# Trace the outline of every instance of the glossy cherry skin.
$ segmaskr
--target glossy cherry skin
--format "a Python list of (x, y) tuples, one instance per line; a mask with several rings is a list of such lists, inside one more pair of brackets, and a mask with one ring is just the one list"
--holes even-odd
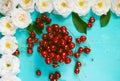
[(52, 63), (52, 59), (48, 57), (46, 58), (45, 59), (46, 64), (51, 64)]
[(50, 81), (51, 80), (54, 79), (55, 76), (52, 72), (49, 76)]
[(80, 38), (81, 42), (85, 42), (87, 38), (86, 36), (81, 36)]
[(90, 17), (89, 22), (94, 23), (95, 22), (95, 18), (94, 17)]
[(58, 80), (61, 76), (62, 75), (58, 72), (55, 72), (55, 76)]
[(76, 38), (76, 41), (79, 45), (81, 42), (80, 38)]
[(37, 43), (39, 42), (39, 39), (38, 38), (34, 38), (34, 42)]
[(52, 18), (46, 18), (46, 23), (49, 24), (50, 24), (52, 20), (50, 19)]
[(42, 51), (42, 53), (41, 53), (44, 58), (48, 57), (48, 51), (46, 50), (47, 51)]
[(75, 68), (74, 72), (77, 74), (79, 74), (80, 73), (80, 69), (79, 68)]
[(36, 73), (37, 76), (40, 76), (41, 75), (41, 71), (39, 70), (37, 70)]
[(71, 63), (71, 59), (67, 57), (66, 59), (65, 57), (65, 64), (70, 64)]
[(74, 56), (75, 58), (79, 58), (80, 57), (80, 53), (76, 52), (78, 53), (75, 53)]
[(87, 26), (88, 28), (92, 28), (92, 23), (90, 22), (88, 22)]
[(13, 54), (13, 55), (18, 56), (20, 54), (19, 50), (16, 50)]
[(36, 18), (36, 23), (40, 23), (41, 21), (41, 19), (40, 18)]
[(87, 47), (85, 47), (84, 50), (85, 53), (88, 54), (90, 53), (91, 49)]
[(76, 67), (78, 67), (82, 66), (82, 65), (80, 61), (77, 61), (76, 63)]
[(69, 46), (72, 50), (75, 46), (76, 45), (72, 42), (71, 43), (70, 41)]
[(47, 26), (46, 30), (48, 33), (52, 32), (52, 27), (51, 26)]
[(28, 46), (28, 48), (32, 49), (34, 46), (34, 44), (33, 43), (29, 43)]
[(28, 54), (32, 54), (33, 52), (33, 50), (29, 48), (28, 47), (27, 52)]
[(33, 39), (30, 37), (28, 37), (27, 40), (28, 43), (32, 43)]
[(78, 53), (82, 53), (84, 50), (81, 46), (80, 48), (79, 46)]
[(42, 18), (41, 16), (42, 21), (45, 21), (47, 17), (47, 15), (46, 14), (42, 14)]

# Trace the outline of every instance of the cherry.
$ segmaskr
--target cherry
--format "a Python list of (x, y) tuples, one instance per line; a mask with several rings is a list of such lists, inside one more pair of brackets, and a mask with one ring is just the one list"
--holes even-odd
[(28, 48), (32, 49), (34, 46), (34, 44), (33, 43), (29, 43), (28, 46)]
[(44, 27), (44, 24), (42, 23), (38, 23), (38, 27), (41, 29), (45, 28)]
[(81, 42), (85, 42), (87, 38), (85, 37), (87, 36), (81, 36), (80, 38)]
[(33, 40), (30, 36), (28, 39), (27, 37), (27, 42), (30, 43), (32, 43)]
[(31, 38), (35, 38), (36, 34), (33, 32), (31, 32), (30, 35)]
[(41, 71), (39, 70), (37, 70), (36, 73), (37, 76), (40, 76), (41, 75)]
[(90, 17), (89, 22), (94, 23), (95, 22), (95, 18), (94, 17)]
[(79, 58), (80, 57), (80, 53), (76, 52), (78, 53), (75, 53), (74, 56), (75, 58)]
[(85, 53), (88, 54), (90, 53), (91, 49), (87, 47), (85, 47), (84, 50)]
[(75, 46), (76, 45), (72, 42), (71, 43), (70, 41), (69, 46), (72, 50)]
[(56, 51), (57, 47), (55, 45), (51, 45), (50, 49), (51, 47), (51, 51)]
[(61, 56), (64, 60), (67, 56), (66, 52), (62, 52)]
[(69, 49), (69, 45), (65, 45), (64, 47), (67, 52)]
[(48, 57), (48, 51), (42, 51), (42, 53), (41, 53), (44, 58)]
[(67, 64), (71, 63), (71, 59), (67, 57), (66, 59), (65, 57), (65, 63)]
[(56, 63), (55, 62), (52, 66), (55, 68), (57, 68), (59, 65)]
[(41, 52), (43, 51), (43, 49), (40, 45), (38, 48), (38, 52), (42, 53)]
[(51, 81), (57, 81), (57, 79), (53, 78), (55, 79), (51, 79)]
[(43, 46), (46, 47), (47, 47), (49, 43), (47, 42), (49, 41), (44, 40), (43, 42)]
[(76, 38), (76, 41), (79, 45), (81, 42), (80, 38)]
[(59, 45), (61, 46), (65, 46), (66, 45), (66, 41), (63, 39), (61, 39)]
[(65, 26), (63, 26), (60, 28), (63, 33), (65, 33), (67, 30)]
[(33, 52), (33, 50), (29, 48), (28, 47), (27, 52), (28, 54), (32, 54)]
[(49, 55), (51, 58), (55, 57), (55, 53), (54, 52), (50, 52), (52, 53), (49, 53)]
[(83, 52), (84, 49), (81, 47), (79, 47), (78, 52), (79, 53)]
[(43, 34), (42, 37), (43, 40), (46, 40), (47, 38), (47, 34)]
[(68, 36), (67, 40), (68, 42), (72, 42), (72, 36)]
[(52, 27), (51, 26), (47, 26), (46, 30), (48, 33), (52, 32)]
[(62, 75), (58, 72), (55, 72), (55, 76), (58, 80), (61, 76)]
[(47, 64), (51, 64), (52, 63), (52, 59), (49, 57), (45, 58), (46, 65)]
[(20, 53), (18, 49), (13, 53), (13, 55), (18, 56)]
[(80, 67), (82, 65), (80, 61), (77, 61), (76, 64), (77, 67)]
[(36, 23), (40, 23), (41, 21), (41, 19), (40, 18), (36, 18)]
[(61, 58), (62, 57), (58, 54), (56, 55), (55, 56), (55, 61), (59, 61)]
[(90, 22), (88, 22), (87, 26), (88, 28), (92, 28), (92, 23)]
[(81, 73), (80, 72), (80, 70), (77, 66), (77, 68), (75, 68), (74, 72), (77, 74)]
[(51, 23), (51, 18), (46, 18), (46, 23), (49, 24)]
[(72, 50), (68, 50), (68, 55), (73, 56), (73, 51)]
[(55, 44), (58, 43), (59, 39), (58, 41), (59, 38), (58, 37), (55, 37), (54, 36), (53, 41)]
[(38, 38), (34, 38), (34, 42), (37, 43), (38, 43), (39, 39)]
[(52, 72), (49, 76), (50, 81), (51, 80), (55, 78), (53, 77), (55, 77), (53, 73)]
[(58, 32), (59, 30), (59, 25), (57, 24), (53, 24), (52, 26), (55, 31)]
[(46, 14), (42, 14), (41, 20), (42, 19), (44, 21), (45, 21), (47, 17)]

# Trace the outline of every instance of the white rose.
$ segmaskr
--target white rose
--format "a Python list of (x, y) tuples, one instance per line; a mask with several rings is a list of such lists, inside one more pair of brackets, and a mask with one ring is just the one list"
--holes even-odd
[(77, 13), (81, 16), (85, 16), (90, 10), (91, 5), (90, 2), (92, 1), (88, 0), (70, 0), (72, 1), (70, 5), (71, 5), (72, 11)]
[(0, 74), (1, 76), (10, 75), (15, 75), (20, 72), (20, 68), (19, 70), (20, 65), (20, 61), (16, 56), (10, 55), (2, 55), (2, 58), (0, 58)]
[(34, 8), (35, 0), (20, 0), (19, 3), (19, 4), (25, 11), (32, 12), (34, 11)]
[(64, 17), (66, 17), (71, 13), (70, 2), (69, 0), (53, 0), (54, 11), (55, 13), (63, 16)]
[(36, 0), (36, 7), (37, 11), (41, 13), (48, 12), (48, 13), (52, 12), (53, 9), (52, 2), (51, 0)]
[(16, 9), (15, 9), (12, 14), (11, 17), (12, 15), (12, 21), (15, 26), (21, 28), (26, 28), (32, 21), (30, 14), (30, 13), (27, 12), (20, 8)]
[(18, 47), (18, 43), (15, 37), (11, 36), (5, 36), (1, 38), (0, 41), (0, 54), (12, 54), (16, 51)]
[(3, 76), (0, 80), (1, 81), (20, 81), (22, 80), (14, 75), (5, 75), (7, 76)]
[(120, 0), (112, 0), (112, 8), (111, 8), (114, 13), (118, 16), (120, 16)]
[(0, 20), (0, 33), (1, 31), (3, 35), (14, 35), (16, 31), (16, 28), (13, 24), (10, 17), (2, 17)]
[(109, 10), (110, 10), (111, 6), (110, 0), (93, 0), (92, 3), (93, 1), (92, 9), (94, 13), (100, 16), (102, 15), (106, 15)]
[(10, 15), (12, 10), (17, 6), (17, 0), (0, 0), (0, 13), (4, 14), (5, 15)]

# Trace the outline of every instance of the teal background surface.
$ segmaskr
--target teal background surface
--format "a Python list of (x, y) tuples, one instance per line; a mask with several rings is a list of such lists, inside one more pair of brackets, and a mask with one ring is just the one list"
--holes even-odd
[[(93, 25), (93, 28), (87, 30), (88, 32), (86, 36), (87, 36), (87, 42), (86, 42), (80, 45), (85, 46), (87, 46), (91, 48), (92, 50), (90, 54), (89, 55), (83, 54), (80, 55), (82, 56), (78, 59), (82, 62), (82, 66), (80, 69), (80, 74), (76, 75), (77, 74), (74, 74), (75, 61), (76, 61), (73, 57), (71, 64), (67, 65), (63, 63), (57, 68), (56, 69), (52, 68), (52, 65), (46, 65), (44, 60), (41, 56), (37, 51), (37, 45), (38, 47), (37, 43), (34, 48), (34, 52), (32, 55), (28, 55), (26, 51), (27, 47), (26, 40), (29, 35), (25, 29), (18, 29), (16, 34), (15, 35), (18, 40), (19, 44), (19, 48), (20, 52), (21, 52), (19, 57), (21, 62), (21, 66), (20, 69), (21, 71), (19, 75), (18, 73), (18, 77), (21, 78), (22, 81), (49, 81), (48, 77), (50, 73), (52, 73), (56, 71), (58, 71), (60, 72), (62, 76), (58, 81), (120, 81), (120, 17), (118, 17), (114, 14), (113, 13), (109, 23), (106, 27), (102, 28), (101, 29), (99, 17), (92, 13), (92, 12), (87, 15), (88, 16), (82, 17), (85, 21), (88, 21), (91, 15), (92, 16), (93, 15), (95, 17), (96, 21)], [(75, 28), (72, 22), (72, 18), (71, 15), (67, 18), (63, 18), (60, 16), (53, 14), (49, 14), (49, 17), (52, 18), (52, 23), (57, 23), (61, 26), (65, 25), (68, 29), (70, 33), (73, 36), (74, 40), (73, 40), (75, 43), (75, 38), (79, 37), (84, 34), (78, 32)], [(40, 69), (42, 73), (42, 74), (40, 77), (36, 76), (35, 71), (38, 69)], [(34, 13), (31, 14), (33, 21), (34, 21), (36, 17), (39, 13), (34, 12)], [(41, 35), (37, 35), (37, 37), (41, 39)], [(80, 46), (78, 45), (77, 45), (78, 47)]]

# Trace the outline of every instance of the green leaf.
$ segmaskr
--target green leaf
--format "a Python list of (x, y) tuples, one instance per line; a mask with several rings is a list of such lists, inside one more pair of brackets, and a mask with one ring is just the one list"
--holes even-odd
[(109, 22), (111, 15), (110, 10), (106, 15), (102, 15), (100, 18), (100, 21), (101, 27), (105, 27)]
[(34, 28), (32, 24), (30, 24), (27, 28), (28, 33), (32, 33), (30, 32), (34, 31)]
[(42, 34), (42, 29), (40, 28), (35, 24), (33, 25), (34, 27), (34, 29), (37, 34)]
[(82, 20), (79, 16), (79, 15), (73, 12), (72, 13), (72, 20), (76, 28), (79, 32), (87, 34), (87, 23)]

